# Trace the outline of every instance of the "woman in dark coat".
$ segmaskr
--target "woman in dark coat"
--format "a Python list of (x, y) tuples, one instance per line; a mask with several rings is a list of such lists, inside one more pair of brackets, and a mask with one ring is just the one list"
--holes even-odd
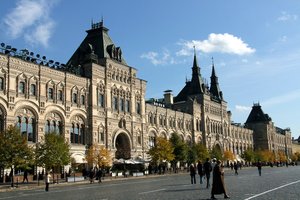
[(224, 198), (226, 199), (230, 198), (229, 197), (226, 192), (224, 181), (224, 173), (222, 165), (221, 167), (221, 162), (222, 161), (218, 160), (216, 165), (215, 166), (213, 170), (213, 180), (211, 194), (211, 199), (216, 199), (214, 195), (217, 194), (224, 194)]

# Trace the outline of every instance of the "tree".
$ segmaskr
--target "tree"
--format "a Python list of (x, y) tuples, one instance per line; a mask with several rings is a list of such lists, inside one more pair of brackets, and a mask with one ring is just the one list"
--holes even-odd
[(173, 153), (174, 148), (170, 142), (164, 138), (160, 137), (158, 137), (156, 141), (156, 145), (148, 151), (148, 154), (152, 157), (152, 161), (157, 162), (155, 163), (160, 163), (168, 161), (168, 162), (173, 160), (175, 157)]
[(187, 157), (187, 162), (190, 166), (191, 163), (195, 163), (197, 159), (197, 153), (195, 147), (195, 145), (191, 146), (188, 146)]
[(268, 150), (259, 150), (255, 152), (256, 161), (257, 160), (259, 160), (265, 162), (273, 162), (275, 160), (273, 152), (272, 152)]
[[(28, 146), (26, 138), (21, 135), (19, 129), (15, 127), (11, 126), (10, 126), (2, 133), (0, 133), (0, 162), (3, 168), (9, 168), (13, 171), (14, 168), (27, 167), (33, 163), (33, 150), (32, 148)], [(13, 187), (14, 186), (13, 177), (12, 178), (12, 182), (11, 186)]]
[(224, 150), (223, 157), (224, 162), (225, 161), (230, 160), (234, 160), (235, 158), (234, 154), (230, 151), (226, 150), (225, 152)]
[(255, 153), (252, 149), (248, 149), (244, 151), (241, 157), (246, 161), (250, 162), (254, 162), (255, 160)]
[(210, 153), (211, 157), (212, 158), (216, 158), (217, 160), (221, 160), (222, 156), (222, 152), (221, 152), (220, 148), (219, 148), (215, 146), (215, 148), (214, 146)]
[(187, 155), (188, 149), (186, 143), (183, 142), (185, 141), (182, 141), (178, 134), (174, 133), (172, 133), (170, 140), (171, 143), (174, 149), (173, 153), (175, 157), (172, 164), (173, 164), (174, 169), (177, 162), (182, 162), (187, 160)]
[(195, 149), (196, 156), (196, 160), (198, 160), (205, 161), (206, 159), (206, 158), (210, 157), (209, 154), (208, 150), (207, 150), (206, 146), (200, 143), (193, 145), (194, 151)]
[(280, 162), (286, 162), (287, 160), (285, 153), (282, 151), (278, 151), (278, 157)]
[(53, 132), (54, 133), (49, 133), (45, 134), (44, 141), (40, 143), (37, 143), (36, 148), (36, 162), (38, 166), (40, 166), (45, 167), (47, 171), (48, 170), (52, 168), (57, 167), (63, 166), (69, 164), (71, 160), (69, 144), (66, 142), (64, 137)]
[(105, 147), (96, 145), (94, 144), (95, 145), (91, 145), (87, 151), (85, 158), (85, 159), (90, 167), (92, 167), (95, 165), (101, 167), (107, 167), (111, 165), (111, 160), (110, 153)]

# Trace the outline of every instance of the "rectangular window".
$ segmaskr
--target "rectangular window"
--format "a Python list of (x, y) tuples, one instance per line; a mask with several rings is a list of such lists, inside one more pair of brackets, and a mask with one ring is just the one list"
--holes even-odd
[(63, 101), (63, 92), (64, 91), (60, 90), (58, 92), (58, 99), (59, 101)]
[(85, 96), (83, 95), (81, 95), (81, 104), (84, 105), (85, 105)]
[(98, 105), (100, 107), (104, 107), (104, 94), (99, 94)]
[(118, 98), (117, 97), (113, 97), (113, 110), (116, 110), (114, 111), (118, 110)]
[(30, 87), (30, 95), (35, 96), (36, 96), (36, 85), (35, 84), (31, 84)]
[(19, 88), (18, 92), (21, 94), (25, 94), (25, 82), (21, 81), (19, 84)]
[(0, 77), (0, 89), (1, 91), (4, 90), (4, 78)]
[(141, 114), (141, 106), (140, 102), (137, 102), (136, 106), (136, 110), (137, 114)]
[(125, 108), (124, 110), (124, 99), (122, 97), (120, 100), (120, 111), (123, 112), (124, 112)]
[(72, 101), (73, 103), (77, 103), (77, 94), (75, 93), (73, 93), (72, 97)]
[(48, 91), (48, 99), (53, 99), (53, 88), (49, 88)]
[(130, 112), (130, 101), (127, 99), (126, 98), (125, 105), (125, 112)]

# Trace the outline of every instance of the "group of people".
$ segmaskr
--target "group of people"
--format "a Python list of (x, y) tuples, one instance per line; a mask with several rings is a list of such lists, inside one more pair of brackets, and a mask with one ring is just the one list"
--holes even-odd
[(102, 178), (103, 174), (101, 167), (100, 169), (96, 168), (92, 169), (91, 169), (89, 173), (90, 183), (94, 183), (94, 181), (95, 177), (98, 181), (98, 183), (102, 182)]
[(223, 166), (221, 161), (219, 160), (214, 159), (211, 163), (208, 157), (205, 162), (204, 161), (203, 165), (201, 161), (198, 162), (197, 166), (192, 165), (191, 163), (190, 168), (191, 184), (196, 184), (196, 172), (197, 170), (200, 178), (200, 184), (204, 183), (203, 182), (203, 179), (205, 176), (206, 180), (206, 188), (210, 188), (210, 175), (212, 171), (213, 173), (213, 178), (211, 194), (211, 199), (216, 199), (214, 195), (220, 194), (224, 194), (224, 198), (226, 199), (230, 198), (227, 193), (225, 188), (224, 177), (224, 166)]

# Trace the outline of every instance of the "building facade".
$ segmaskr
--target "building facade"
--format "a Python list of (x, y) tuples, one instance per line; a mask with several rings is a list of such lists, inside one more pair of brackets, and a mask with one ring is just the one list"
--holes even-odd
[(223, 151), (228, 150), (239, 156), (247, 149), (252, 149), (259, 145), (263, 145), (267, 148), (289, 148), (290, 131), (287, 131), (279, 136), (276, 128), (270, 125), (267, 130), (272, 129), (272, 135), (268, 131), (266, 139), (273, 141), (267, 145), (261, 143), (256, 138), (261, 132), (258, 127), (248, 123), (247, 127), (231, 122), (231, 112), (227, 110), (227, 104), (220, 89), (214, 66), (212, 65), (211, 81), (210, 85), (204, 83), (195, 53), (192, 68), (192, 77), (175, 97), (170, 90), (165, 91), (164, 99), (145, 99), (146, 87), (146, 81), (137, 77), (137, 69), (128, 65), (123, 57), (121, 48), (115, 45), (108, 34), (108, 30), (102, 22), (93, 24), (86, 37), (79, 46), (66, 65), (58, 63), (27, 51), (26, 49), (19, 51), (1, 43), (0, 64), (0, 131), (4, 130), (10, 125), (15, 125), (19, 127), (22, 135), (27, 136), (28, 143), (33, 145), (43, 140), (43, 136), (52, 131), (62, 134), (70, 144), (72, 156), (77, 163), (85, 163), (84, 159), (87, 148), (92, 144), (104, 145), (111, 153), (113, 159), (148, 158), (147, 151), (155, 145), (155, 138), (159, 136), (169, 139), (172, 133), (177, 133), (186, 143), (204, 143), (208, 149), (216, 147)]

